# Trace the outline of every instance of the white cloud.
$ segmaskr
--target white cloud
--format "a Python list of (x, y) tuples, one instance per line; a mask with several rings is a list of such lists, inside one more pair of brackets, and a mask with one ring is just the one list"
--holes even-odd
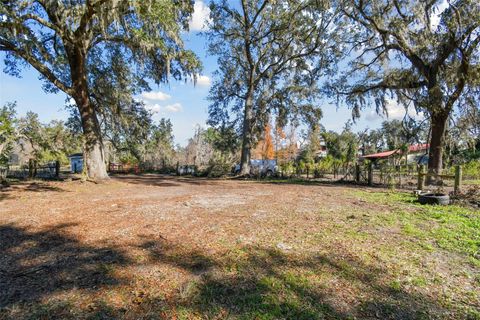
[(144, 99), (158, 101), (163, 101), (167, 100), (171, 98), (171, 96), (167, 94), (160, 91), (156, 92), (143, 92), (140, 96)]
[(160, 105), (156, 104), (152, 105), (145, 105), (145, 108), (150, 111), (154, 113), (159, 113), (161, 111), (162, 107)]
[(210, 10), (208, 6), (202, 1), (201, 1), (196, 0), (194, 6), (194, 11), (191, 19), (189, 25), (189, 29), (192, 31), (205, 31), (207, 28), (206, 23), (210, 21), (209, 14), (210, 16)]
[(176, 113), (177, 112), (181, 112), (183, 109), (182, 105), (179, 103), (173, 103), (175, 104), (168, 105), (163, 108), (168, 112)]
[(208, 76), (202, 75), (197, 75), (197, 77), (196, 84), (200, 86), (210, 86), (211, 84), (211, 80)]
[[(366, 121), (374, 121), (380, 119), (397, 120), (401, 120), (404, 118), (406, 111), (404, 106), (399, 104), (396, 100), (391, 99), (387, 99), (387, 104), (386, 109), (388, 114), (388, 118), (386, 115), (381, 115), (377, 114), (375, 110), (371, 110), (365, 117)], [(408, 116), (415, 118), (422, 118), (422, 116), (416, 113), (416, 110), (411, 106), (407, 109)]]
[(150, 105), (152, 104), (146, 104), (145, 107), (148, 110), (154, 113), (175, 113), (183, 111), (183, 106), (179, 103), (175, 103), (169, 105), (163, 106), (156, 104)]

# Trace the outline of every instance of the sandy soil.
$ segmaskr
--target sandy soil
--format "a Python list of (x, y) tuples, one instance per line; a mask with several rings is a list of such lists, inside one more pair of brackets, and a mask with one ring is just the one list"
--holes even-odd
[[(312, 283), (323, 281), (322, 298), (316, 294), (337, 318), (381, 316), (385, 308), (366, 303), (372, 297), (389, 296), (377, 288), (388, 285), (403, 268), (393, 260), (404, 253), (393, 248), (382, 256), (377, 250), (400, 238), (399, 231), (366, 223), (372, 215), (386, 213), (393, 209), (390, 205), (369, 203), (355, 196), (355, 186), (326, 185), (275, 184), (260, 182), (182, 178), (156, 175), (131, 176), (115, 176), (108, 183), (54, 182), (27, 182), (14, 185), (0, 192), (0, 309), (0, 318), (20, 318), (28, 313), (47, 318), (91, 317), (94, 312), (105, 317), (140, 318), (155, 313), (154, 318), (180, 318), (178, 307), (183, 305), (187, 310), (185, 318), (203, 318), (210, 312), (214, 312), (218, 318), (249, 317), (245, 310), (236, 309), (231, 303), (219, 302), (217, 311), (206, 311), (191, 305), (190, 297), (198, 295), (191, 285), (219, 276), (223, 284), (230, 280), (232, 264), (237, 268), (238, 261), (248, 261), (248, 270), (268, 270), (278, 272), (294, 269), (306, 277), (315, 276)], [(428, 309), (433, 312), (443, 312), (443, 307), (430, 302), (416, 306), (416, 294), (427, 294), (413, 290), (398, 300), (411, 306), (411, 315), (398, 306), (392, 319), (415, 317), (418, 310)], [(444, 253), (414, 260), (430, 264), (444, 273), (452, 273), (457, 258), (449, 256), (446, 264)], [(435, 301), (445, 287), (429, 287), (430, 300)], [(269, 269), (263, 264), (255, 264), (258, 259), (270, 256)], [(454, 288), (459, 282), (445, 285)]]

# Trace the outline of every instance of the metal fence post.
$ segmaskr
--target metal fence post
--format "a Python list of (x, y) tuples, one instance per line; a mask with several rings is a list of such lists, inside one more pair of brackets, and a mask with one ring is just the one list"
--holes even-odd
[(417, 190), (423, 190), (425, 183), (425, 167), (424, 165), (420, 165), (418, 168), (418, 175), (417, 186)]
[(458, 194), (460, 191), (461, 184), (462, 178), (462, 167), (459, 165), (458, 164), (455, 168), (455, 177), (454, 190), (454, 194)]

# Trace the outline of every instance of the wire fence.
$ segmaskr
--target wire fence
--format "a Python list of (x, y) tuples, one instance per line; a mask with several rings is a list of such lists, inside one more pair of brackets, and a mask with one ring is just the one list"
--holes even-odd
[(465, 175), (462, 170), (462, 166), (454, 166), (443, 169), (441, 174), (435, 174), (427, 173), (426, 167), (422, 165), (394, 166), (385, 164), (379, 165), (375, 165), (372, 163), (359, 163), (339, 167), (320, 170), (307, 170), (280, 171), (278, 175), (283, 178), (298, 178), (310, 180), (337, 182), (348, 182), (372, 186), (377, 186), (413, 190), (426, 190), (443, 189), (458, 192), (462, 186), (480, 186), (480, 172), (476, 173), (469, 172)]
[(31, 161), (26, 165), (9, 165), (0, 167), (0, 178), (4, 179), (8, 178), (19, 179), (35, 178), (46, 179), (51, 179), (58, 178), (61, 170), (69, 170), (69, 167), (61, 167), (60, 163), (59, 161), (55, 161), (40, 163), (35, 161)]

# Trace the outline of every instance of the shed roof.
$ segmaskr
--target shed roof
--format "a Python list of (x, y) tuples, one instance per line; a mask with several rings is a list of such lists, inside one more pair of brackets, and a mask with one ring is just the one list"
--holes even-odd
[(67, 157), (71, 158), (78, 157), (83, 157), (83, 153), (73, 153), (75, 154), (71, 154)]
[[(361, 157), (363, 158), (372, 159), (383, 158), (387, 158), (395, 154), (400, 153), (401, 153), (401, 149), (396, 149), (394, 150), (386, 151), (378, 153), (371, 154), (363, 156)], [(416, 144), (414, 145), (410, 145), (408, 149), (409, 152), (415, 152), (424, 150), (428, 149), (429, 145), (430, 144)]]
[(371, 154), (363, 156), (361, 157), (364, 158), (386, 158), (396, 153), (399, 150), (390, 150), (392, 151), (388, 151), (377, 153)]

